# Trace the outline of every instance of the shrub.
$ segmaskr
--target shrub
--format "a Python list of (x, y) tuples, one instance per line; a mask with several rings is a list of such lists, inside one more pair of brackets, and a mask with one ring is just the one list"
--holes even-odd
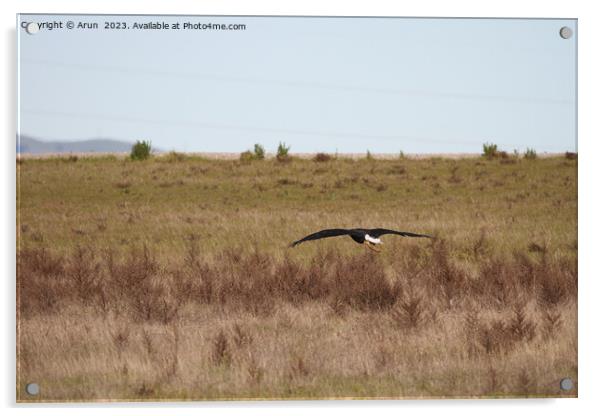
[(70, 154), (70, 155), (65, 157), (61, 157), (60, 160), (64, 162), (69, 162), (73, 163), (78, 161), (78, 156), (76, 155)]
[(462, 270), (455, 266), (451, 260), (448, 245), (442, 240), (434, 240), (432, 247), (432, 256), (429, 265), (431, 269), (426, 282), (427, 286), (431, 292), (440, 298), (448, 308), (452, 306), (454, 300), (462, 294), (466, 283)]
[(417, 328), (421, 323), (423, 319), (425, 310), (424, 309), (424, 301), (420, 295), (410, 290), (407, 294), (399, 299), (391, 312), (391, 316), (396, 325), (400, 328)]
[(288, 162), (292, 159), (289, 155), (290, 146), (287, 146), (284, 142), (280, 142), (277, 149), (277, 155), (276, 157), (279, 162)]
[(170, 151), (165, 157), (165, 161), (172, 163), (175, 162), (181, 162), (185, 160), (186, 159), (186, 155), (175, 151)]
[(527, 148), (527, 149), (524, 155), (524, 158), (529, 160), (533, 160), (537, 158), (537, 154), (535, 150), (531, 148)]
[(569, 160), (576, 160), (577, 158), (577, 153), (571, 152), (565, 152), (565, 158)]
[(371, 310), (388, 309), (395, 304), (400, 294), (399, 289), (389, 282), (382, 264), (371, 255), (367, 253), (360, 256), (355, 256), (335, 262), (332, 279), (334, 296), (333, 303), (346, 305), (352, 308), (362, 310)]
[(524, 305), (518, 304), (513, 309), (513, 316), (508, 326), (511, 335), (515, 341), (531, 341), (535, 336), (536, 324), (531, 321), (527, 315)]
[(367, 150), (366, 155), (366, 160), (372, 160), (374, 159), (370, 151), (371, 150)]
[(87, 303), (91, 299), (99, 293), (99, 282), (101, 279), (101, 265), (96, 261), (94, 253), (92, 249), (88, 248), (77, 247), (72, 255), (68, 259), (66, 264), (64, 273), (76, 295), (83, 303)]
[(497, 144), (486, 143), (484, 144), (483, 145), (483, 152), (482, 156), (486, 157), (488, 159), (492, 159), (498, 157), (499, 154)]
[(38, 314), (43, 315), (54, 312), (66, 297), (63, 283), (61, 279), (64, 269), (64, 257), (52, 255), (46, 248), (37, 248), (35, 249), (25, 249), (18, 252), (17, 257), (17, 283), (18, 291), (17, 306), (21, 313), (25, 314), (26, 316)]
[(232, 360), (232, 356), (231, 354), (230, 347), (227, 336), (223, 330), (220, 331), (213, 341), (212, 358), (214, 364), (219, 366), (224, 365), (229, 366)]
[(240, 154), (240, 161), (245, 162), (250, 162), (254, 160), (261, 160), (265, 159), (265, 151), (264, 147), (260, 144), (258, 144), (258, 143), (254, 145), (254, 149), (252, 151), (250, 150), (245, 151)]
[(253, 160), (254, 160), (254, 154), (250, 151), (245, 151), (240, 154), (240, 161), (243, 162), (249, 162)]
[[(189, 248), (173, 266), (160, 264), (146, 247), (132, 247), (129, 255), (78, 247), (64, 255), (54, 254), (46, 248), (23, 249), (18, 252), (17, 263), (18, 305), (20, 312), (28, 316), (52, 313), (69, 304), (95, 307), (104, 313), (112, 311), (128, 315), (133, 322), (168, 324), (178, 318), (179, 312), (190, 303), (212, 305), (234, 311), (243, 311), (254, 316), (272, 316), (278, 304), (285, 302), (295, 305), (312, 301), (326, 302), (337, 315), (354, 310), (387, 312), (399, 328), (416, 328), (431, 320), (429, 312), (459, 309), (468, 301), (500, 310), (512, 308), (512, 319), (506, 319), (497, 327), (489, 326), (483, 335), (485, 344), (498, 342), (498, 334), (508, 338), (516, 336), (524, 341), (532, 339), (535, 330), (533, 316), (539, 316), (547, 320), (538, 326), (544, 335), (556, 333), (560, 318), (554, 315), (577, 296), (577, 262), (558, 261), (551, 256), (533, 260), (528, 252), (517, 252), (513, 258), (500, 258), (488, 250), (475, 249), (481, 266), (471, 277), (453, 261), (453, 257), (444, 243), (437, 241), (431, 247), (410, 249), (407, 258), (400, 258), (392, 271), (399, 269), (398, 278), (391, 279), (382, 261), (371, 253), (343, 256), (337, 251), (321, 251), (305, 262), (286, 257), (280, 260), (257, 250), (247, 254), (235, 248), (220, 252), (216, 262), (212, 262), (200, 251), (196, 240), (191, 240)], [(234, 338), (219, 341), (218, 350), (225, 350), (224, 344), (236, 345), (246, 343), (249, 332), (234, 328)], [(476, 341), (480, 320), (472, 316), (470, 336)], [(537, 304), (539, 315), (527, 313), (525, 306), (529, 301)], [(526, 297), (518, 303), (519, 296)]]
[(330, 154), (322, 153), (317, 153), (315, 157), (314, 156), (314, 161), (319, 162), (327, 162), (331, 160), (332, 160), (332, 156), (328, 155)]
[(399, 159), (405, 159), (405, 155), (403, 151), (400, 151), (399, 154)]
[(143, 141), (138, 141), (133, 145), (131, 150), (130, 157), (133, 160), (144, 160), (148, 159), (151, 155), (151, 145), (150, 141), (146, 141), (142, 140)]
[(549, 310), (544, 312), (543, 317), (544, 324), (543, 327), (543, 335), (545, 339), (550, 339), (554, 338), (559, 331), (562, 325), (561, 313), (555, 310)]
[(259, 144), (255, 144), (254, 147), (254, 156), (253, 154), (254, 159), (259, 160), (263, 160), (265, 157), (265, 150), (263, 146)]

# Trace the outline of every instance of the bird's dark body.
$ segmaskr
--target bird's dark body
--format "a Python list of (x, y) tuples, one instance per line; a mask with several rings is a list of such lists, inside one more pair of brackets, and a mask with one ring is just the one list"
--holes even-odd
[(291, 246), (295, 246), (303, 242), (332, 237), (347, 235), (351, 237), (357, 244), (364, 244), (366, 241), (366, 235), (370, 236), (371, 238), (376, 239), (385, 234), (394, 234), (407, 237), (419, 237), (432, 238), (431, 236), (427, 235), (379, 228), (375, 229), (369, 229), (356, 228), (352, 229), (325, 229), (309, 235), (297, 241), (293, 242)]
[(365, 235), (368, 234), (368, 230), (358, 229), (352, 229), (349, 234), (352, 239), (356, 242), (362, 245), (365, 241)]

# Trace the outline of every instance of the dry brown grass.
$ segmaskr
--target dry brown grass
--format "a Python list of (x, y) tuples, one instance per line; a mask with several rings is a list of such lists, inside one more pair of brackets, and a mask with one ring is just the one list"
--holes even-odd
[[(323, 163), (295, 159), (285, 164), (267, 160), (249, 163), (182, 158), (136, 163), (114, 159), (80, 159), (71, 161), (29, 160), (20, 165), (18, 273), (18, 400), (126, 400), (264, 398), (577, 396), (577, 389), (561, 393), (558, 382), (565, 376), (577, 380), (576, 160), (561, 158), (507, 164), (497, 160), (416, 160), (364, 161), (333, 159)], [(347, 239), (332, 239), (287, 249), (289, 242), (321, 227), (371, 225), (435, 234), (437, 240), (386, 239), (383, 253), (370, 252)], [(26, 396), (23, 386), (30, 381), (41, 384), (40, 396)]]
[(558, 395), (557, 378), (563, 375), (576, 377), (575, 344), (576, 285), (575, 268), (541, 257), (525, 269), (523, 256), (503, 260), (486, 256), (477, 275), (467, 276), (453, 265), (445, 246), (439, 242), (410, 252), (399, 259), (406, 267), (387, 271), (382, 257), (368, 252), (349, 257), (334, 251), (319, 253), (307, 264), (288, 258), (278, 260), (258, 251), (242, 255), (230, 250), (212, 261), (198, 252), (194, 240), (188, 252), (177, 262), (159, 265), (146, 247), (135, 250), (121, 260), (87, 247), (65, 256), (51, 254), (45, 249), (22, 250), (19, 257), (19, 280), (21, 324), (20, 380), (37, 380), (44, 385), (42, 400), (99, 398), (103, 399), (273, 397), (417, 396), (528, 395)]

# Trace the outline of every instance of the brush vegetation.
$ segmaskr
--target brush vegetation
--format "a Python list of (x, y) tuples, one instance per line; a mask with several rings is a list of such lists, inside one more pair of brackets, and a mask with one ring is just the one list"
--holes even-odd
[[(577, 382), (577, 157), (522, 159), (464, 159), (383, 160), (332, 158), (269, 160), (257, 164), (236, 160), (211, 160), (180, 154), (154, 157), (142, 163), (114, 157), (29, 159), (18, 165), (18, 305), (18, 400), (116, 400), (391, 397), (517, 397), (576, 396), (577, 388), (561, 393), (558, 382), (566, 376)], [(373, 253), (347, 238), (332, 238), (289, 248), (287, 244), (311, 232), (334, 227), (384, 227), (437, 235), (434, 241), (385, 236), (382, 254)], [(27, 396), (23, 389), (29, 381), (41, 384), (40, 396)]]
[(132, 146), (130, 154), (130, 158), (133, 160), (145, 160), (150, 158), (152, 149), (150, 141), (146, 141), (138, 141)]

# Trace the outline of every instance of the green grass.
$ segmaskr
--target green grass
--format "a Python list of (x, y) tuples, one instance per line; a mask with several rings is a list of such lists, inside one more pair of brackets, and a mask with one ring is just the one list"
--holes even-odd
[[(381, 160), (377, 161), (337, 159), (323, 164), (301, 159), (284, 165), (271, 160), (250, 164), (233, 161), (212, 161), (194, 158), (173, 162), (156, 159), (142, 163), (108, 158), (84, 158), (74, 163), (65, 163), (61, 160), (26, 160), (19, 168), (19, 222), (27, 231), (20, 234), (22, 247), (48, 245), (62, 251), (83, 244), (93, 244), (100, 247), (116, 247), (146, 243), (154, 247), (161, 256), (169, 257), (181, 252), (189, 235), (202, 236), (204, 249), (212, 252), (231, 246), (251, 247), (255, 245), (282, 256), (288, 243), (320, 227), (396, 227), (403, 230), (435, 234), (453, 243), (453, 249), (461, 254), (483, 229), (495, 241), (494, 248), (507, 253), (535, 241), (558, 253), (571, 254), (576, 243), (576, 161), (554, 158), (515, 162), (467, 160)], [(327, 241), (321, 244), (357, 249), (350, 241)], [(398, 239), (389, 238), (391, 245), (399, 243)], [(301, 252), (310, 252), (312, 248), (300, 247)]]

